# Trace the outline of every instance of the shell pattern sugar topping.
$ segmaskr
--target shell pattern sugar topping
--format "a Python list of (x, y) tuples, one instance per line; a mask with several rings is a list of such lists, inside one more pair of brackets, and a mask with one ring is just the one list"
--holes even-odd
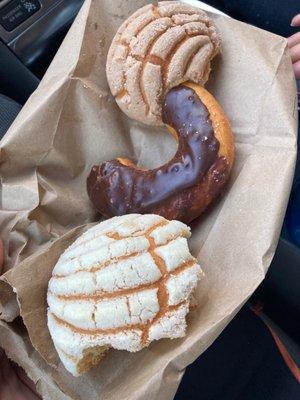
[(98, 362), (107, 348), (112, 348), (131, 351), (137, 351), (148, 345), (151, 341), (163, 338), (175, 338), (184, 336), (186, 326), (185, 317), (188, 312), (190, 295), (194, 289), (201, 274), (201, 270), (195, 258), (190, 254), (187, 239), (190, 235), (190, 229), (184, 224), (175, 220), (169, 221), (157, 215), (147, 215), (132, 214), (110, 219), (96, 225), (87, 231), (80, 237), (62, 254), (54, 268), (48, 289), (48, 326), (56, 349), (64, 365), (72, 374), (77, 375), (85, 371)]
[(138, 10), (123, 23), (117, 32), (112, 42), (107, 59), (107, 78), (112, 93), (122, 111), (132, 118), (150, 125), (162, 125), (161, 114), (161, 105), (166, 93), (172, 88), (184, 82), (189, 80), (202, 85), (207, 81), (210, 71), (210, 63), (212, 59), (219, 51), (220, 41), (212, 20), (199, 8), (178, 2), (170, 1), (158, 2), (158, 6), (148, 5)]

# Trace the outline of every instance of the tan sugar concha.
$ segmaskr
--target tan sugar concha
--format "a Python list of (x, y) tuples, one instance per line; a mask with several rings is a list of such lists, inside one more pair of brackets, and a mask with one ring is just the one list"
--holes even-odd
[(208, 80), (211, 60), (219, 51), (220, 41), (212, 20), (200, 9), (180, 2), (164, 1), (154, 5), (148, 5), (138, 10), (125, 21), (118, 30), (113, 40), (108, 53), (106, 69), (108, 82), (112, 93), (122, 111), (132, 118), (150, 125), (163, 125), (161, 117), (161, 104), (167, 92), (172, 88), (186, 81), (203, 84)]
[(134, 352), (148, 345), (151, 341), (163, 338), (176, 338), (184, 336), (186, 327), (185, 317), (189, 310), (190, 297), (201, 274), (201, 270), (195, 258), (190, 254), (187, 239), (190, 235), (190, 229), (184, 224), (178, 221), (169, 221), (157, 215), (130, 214), (110, 219), (96, 225), (84, 233), (62, 254), (54, 268), (49, 284), (47, 296), (48, 304), (48, 327), (56, 349), (65, 367), (75, 376), (85, 372), (98, 362), (108, 348), (112, 348)]

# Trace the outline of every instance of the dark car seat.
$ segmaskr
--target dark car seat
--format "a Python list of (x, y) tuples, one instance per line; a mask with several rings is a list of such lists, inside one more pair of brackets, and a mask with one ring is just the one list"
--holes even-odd
[(0, 139), (2, 138), (18, 114), (22, 107), (20, 104), (15, 101), (4, 95), (0, 94)]

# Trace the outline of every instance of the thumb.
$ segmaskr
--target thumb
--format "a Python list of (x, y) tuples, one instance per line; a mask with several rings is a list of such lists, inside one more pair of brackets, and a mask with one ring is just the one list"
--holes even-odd
[(300, 14), (296, 14), (298, 15), (294, 16), (291, 22), (291, 26), (300, 26)]
[(1, 239), (0, 240), (0, 272), (1, 274), (1, 270), (3, 265), (4, 256), (4, 252), (3, 243)]

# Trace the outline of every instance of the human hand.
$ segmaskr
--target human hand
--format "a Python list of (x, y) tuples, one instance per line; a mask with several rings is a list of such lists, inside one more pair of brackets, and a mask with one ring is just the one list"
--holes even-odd
[[(291, 56), (293, 65), (293, 69), (295, 74), (296, 79), (300, 79), (300, 31), (287, 38)], [(292, 19), (291, 24), (293, 26), (299, 26), (300, 28), (300, 14), (298, 14)]]
[(0, 400), (36, 400), (41, 399), (39, 395), (36, 392), (34, 383), (30, 380), (22, 369), (8, 359), (2, 349), (0, 349)]
[[(9, 360), (6, 356), (3, 350), (0, 347), (0, 400), (36, 400), (40, 399), (39, 395), (36, 392), (34, 383), (29, 379), (23, 370), (14, 363)], [(0, 275), (3, 262), (3, 244), (0, 239)]]

